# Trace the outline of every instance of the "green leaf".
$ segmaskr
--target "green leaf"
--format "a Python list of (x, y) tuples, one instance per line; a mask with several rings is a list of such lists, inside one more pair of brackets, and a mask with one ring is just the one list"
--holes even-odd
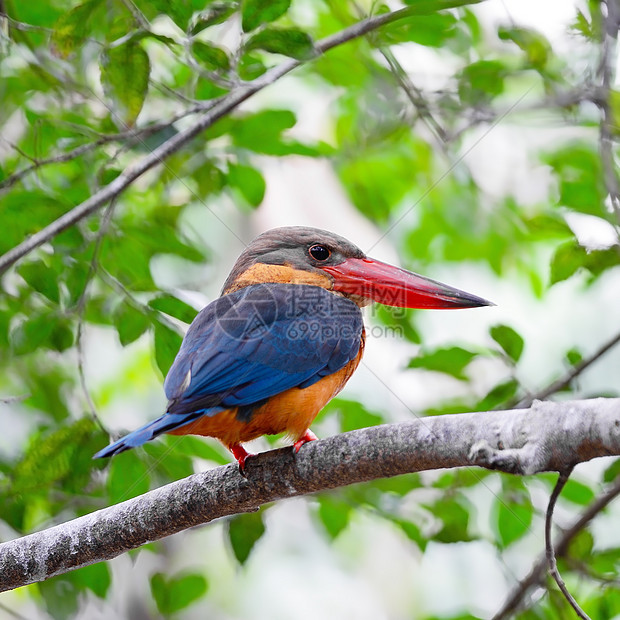
[(599, 153), (594, 145), (586, 142), (572, 142), (562, 148), (544, 156), (543, 161), (552, 167), (553, 171), (559, 182), (559, 205), (571, 208), (579, 212), (594, 215), (613, 222), (613, 216), (605, 206), (607, 192), (603, 182), (604, 177)]
[(230, 185), (238, 189), (251, 206), (256, 207), (260, 205), (264, 197), (266, 186), (265, 180), (260, 173), (254, 168), (242, 165), (229, 164), (229, 168), (227, 178)]
[(54, 49), (62, 56), (67, 57), (84, 43), (90, 32), (90, 26), (89, 21), (95, 9), (101, 4), (101, 0), (90, 0), (76, 6), (70, 10), (62, 14), (56, 23), (51, 38), (51, 43)]
[(224, 49), (201, 41), (194, 41), (192, 44), (192, 54), (210, 71), (218, 71), (222, 70), (226, 71), (230, 69), (230, 60), (228, 55)]
[(152, 593), (160, 613), (166, 616), (173, 614), (185, 608), (205, 595), (208, 589), (208, 583), (204, 576), (200, 574), (187, 574), (170, 578), (162, 573), (157, 573), (152, 576), (150, 581)]
[(458, 20), (450, 13), (437, 13), (429, 15), (416, 15), (408, 19), (397, 20), (381, 28), (379, 33), (389, 44), (411, 42), (426, 46), (437, 47), (443, 46), (448, 38), (453, 37), (457, 32), (455, 26)]
[(335, 539), (346, 527), (350, 521), (351, 506), (336, 495), (324, 495), (318, 497), (319, 508), (318, 513), (320, 519), (331, 539)]
[(588, 562), (591, 560), (594, 546), (594, 540), (592, 534), (586, 529), (582, 529), (571, 541), (568, 548), (567, 555), (570, 557)]
[(533, 517), (533, 508), (529, 493), (523, 482), (510, 480), (509, 482), (504, 482), (504, 492), (496, 498), (494, 509), (494, 517), (500, 548), (507, 547), (521, 538), (529, 532)]
[(458, 91), (461, 99), (465, 104), (476, 105), (486, 102), (501, 94), (504, 89), (504, 79), (507, 71), (505, 66), (500, 61), (482, 60), (471, 64), (464, 68), (459, 77)]
[(576, 273), (583, 265), (585, 261), (586, 252), (585, 248), (574, 241), (570, 241), (559, 246), (552, 257), (550, 268), (550, 285), (567, 279)]
[(108, 590), (111, 583), (111, 575), (107, 564), (103, 562), (99, 562), (79, 569), (72, 573), (72, 580), (81, 586), (89, 589), (97, 596), (102, 599), (105, 599)]
[(512, 328), (505, 325), (497, 325), (490, 328), (490, 335), (500, 346), (511, 360), (516, 363), (520, 359), (524, 346), (524, 339)]
[(314, 47), (312, 39), (306, 32), (292, 28), (285, 29), (267, 28), (251, 37), (245, 46), (245, 50), (248, 51), (259, 49), (272, 53), (280, 54), (300, 60), (305, 60), (311, 58), (314, 54)]
[(221, 465), (230, 463), (230, 453), (218, 442), (208, 439), (187, 435), (183, 436), (176, 436), (168, 438), (167, 443), (172, 442), (175, 450), (182, 454), (192, 457), (197, 457)]
[(422, 15), (432, 13), (443, 10), (452, 8), (456, 8), (469, 5), (476, 4), (483, 0), (405, 0), (404, 4), (409, 6), (411, 10), (410, 15)]
[(573, 240), (558, 247), (551, 261), (551, 272), (550, 281), (551, 285), (569, 278), (583, 268), (587, 270), (596, 278), (607, 270), (620, 264), (620, 246), (615, 245), (605, 250), (588, 250)]
[(238, 67), (238, 72), (239, 76), (242, 80), (249, 81), (253, 80), (262, 75), (267, 71), (267, 67), (257, 54), (247, 53), (243, 53), (240, 59)]
[(263, 521), (261, 512), (253, 512), (234, 516), (228, 522), (228, 536), (234, 555), (240, 564), (244, 564), (247, 560), (256, 542), (261, 538), (265, 531), (265, 527)]
[(19, 274), (26, 282), (31, 287), (39, 292), (53, 302), (58, 304), (59, 298), (58, 273), (53, 269), (49, 267), (41, 260), (35, 260), (35, 261), (23, 263), (19, 265), (17, 270)]
[(547, 39), (540, 33), (530, 28), (518, 27), (505, 28), (501, 26), (498, 30), (498, 35), (501, 40), (509, 40), (513, 42), (526, 53), (529, 63), (535, 68), (540, 70), (544, 68), (552, 55), (552, 49)]
[(179, 439), (176, 435), (165, 441), (159, 439), (158, 441), (148, 442), (144, 445), (144, 450), (152, 459), (155, 464), (155, 470), (164, 473), (166, 478), (170, 480), (178, 480), (192, 475), (194, 472), (192, 461), (189, 455), (183, 453), (179, 446)]
[(516, 394), (520, 384), (514, 379), (510, 379), (497, 385), (492, 389), (488, 393), (485, 397), (476, 404), (476, 409), (484, 411), (493, 409), (512, 400)]
[(233, 14), (237, 11), (238, 3), (236, 0), (219, 1), (211, 2), (207, 8), (194, 16), (190, 25), (190, 31), (191, 35), (195, 35), (208, 27), (222, 23), (228, 19)]
[(162, 294), (148, 301), (149, 306), (154, 309), (169, 315), (182, 321), (189, 324), (193, 321), (197, 314), (197, 310), (193, 308), (193, 307), (170, 294)]
[(49, 312), (43, 312), (39, 314), (34, 314), (29, 318), (16, 325), (9, 334), (10, 341), (14, 355), (23, 355), (44, 348), (55, 350), (61, 352), (72, 346), (74, 339), (73, 328), (68, 319)]
[(296, 122), (295, 114), (288, 110), (264, 110), (239, 120), (231, 129), (231, 136), (235, 145), (252, 150), (259, 153), (264, 153), (278, 155), (282, 152), (282, 132), (294, 126)]
[(361, 403), (355, 401), (339, 398), (328, 405), (327, 412), (334, 409), (338, 412), (340, 420), (340, 428), (341, 432), (347, 432), (352, 430), (374, 426), (381, 424), (384, 420), (381, 416), (366, 409)]
[(476, 356), (478, 354), (456, 346), (454, 347), (437, 349), (433, 351), (423, 353), (412, 359), (407, 366), (410, 368), (419, 368), (427, 370), (445, 373), (458, 379), (463, 380), (468, 380), (463, 371)]
[(245, 32), (253, 30), (262, 24), (271, 22), (277, 19), (287, 12), (291, 4), (291, 0), (243, 0), (242, 5), (242, 27)]
[(138, 42), (129, 41), (116, 47), (107, 49), (102, 55), (100, 60), (102, 86), (107, 97), (112, 101), (116, 114), (114, 119), (115, 124), (133, 126), (142, 108), (147, 94), (150, 70), (149, 57)]
[(570, 478), (567, 482), (562, 491), (561, 497), (576, 504), (584, 506), (590, 504), (595, 498), (595, 493), (590, 487), (572, 478)]
[(572, 348), (566, 352), (565, 358), (569, 365), (574, 366), (580, 363), (583, 359), (583, 354), (576, 348)]
[(615, 459), (611, 465), (605, 470), (603, 478), (606, 483), (612, 482), (614, 480), (620, 475), (620, 458)]
[(428, 539), (424, 536), (417, 525), (411, 521), (397, 518), (392, 521), (404, 532), (408, 539), (415, 543), (420, 550), (424, 551), (428, 543)]
[(122, 302), (117, 308), (113, 315), (113, 323), (117, 330), (120, 342), (122, 346), (126, 346), (136, 340), (151, 326), (151, 322), (144, 312), (139, 310), (126, 302)]
[(166, 376), (180, 348), (182, 341), (182, 336), (168, 327), (158, 322), (154, 322), (154, 334), (155, 356), (156, 362), (158, 367), (164, 376)]
[(108, 488), (109, 500), (111, 504), (119, 503), (145, 493), (149, 490), (149, 473), (145, 464), (133, 450), (130, 450), (117, 455), (110, 460), (110, 464), (108, 482)]
[(159, 15), (167, 15), (181, 30), (185, 31), (188, 25), (188, 22), (192, 16), (194, 8), (199, 8), (195, 5), (204, 6), (205, 2), (197, 3), (192, 0), (136, 0), (137, 5), (145, 14), (148, 19), (153, 19)]
[(78, 606), (79, 589), (70, 577), (65, 575), (60, 575), (37, 584), (36, 586), (44, 602), (46, 611), (55, 620), (63, 620), (76, 617)]
[(468, 541), (472, 539), (468, 532), (469, 517), (470, 517), (469, 511), (458, 501), (454, 498), (445, 497), (441, 499), (433, 504), (424, 506), (441, 522), (440, 530), (431, 538), (440, 542), (447, 543), (463, 541)]

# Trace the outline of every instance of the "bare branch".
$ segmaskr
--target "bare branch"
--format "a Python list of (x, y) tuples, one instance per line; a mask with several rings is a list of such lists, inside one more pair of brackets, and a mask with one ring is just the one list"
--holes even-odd
[(613, 211), (616, 217), (616, 224), (620, 227), (620, 181), (617, 175), (617, 166), (614, 159), (613, 146), (613, 133), (619, 131), (610, 99), (613, 80), (612, 62), (617, 60), (616, 46), (620, 21), (620, 9), (616, 0), (606, 1), (600, 3), (602, 21), (601, 34), (601, 57), (600, 64), (601, 82), (599, 106), (601, 110), (601, 116), (599, 136), (599, 148), (603, 169), (603, 176)]
[[(594, 518), (608, 506), (620, 493), (620, 477), (607, 492), (596, 499), (569, 528), (564, 530), (562, 534), (555, 543), (556, 557), (561, 557), (565, 555), (571, 542), (588, 524)], [(505, 620), (513, 617), (517, 609), (522, 606), (525, 597), (532, 588), (543, 581), (547, 564), (547, 559), (544, 553), (534, 565), (527, 576), (521, 581), (499, 611), (493, 616), (493, 620)]]
[(591, 620), (587, 614), (582, 609), (569, 591), (558, 570), (556, 558), (552, 538), (552, 526), (554, 507), (561, 492), (569, 478), (572, 471), (572, 466), (565, 471), (561, 472), (559, 477), (550, 497), (546, 513), (545, 524), (545, 544), (547, 564), (551, 575), (557, 584), (564, 596), (579, 618), (583, 620)]
[(564, 376), (555, 381), (545, 388), (534, 394), (521, 399), (515, 406), (518, 408), (525, 408), (530, 407), (535, 400), (544, 400), (553, 394), (558, 392), (568, 387), (573, 380), (592, 364), (620, 342), (620, 332), (591, 355), (572, 367)]
[(186, 478), (133, 499), (25, 537), (0, 544), (0, 591), (11, 589), (116, 556), (146, 543), (222, 517), (254, 510), (265, 503), (356, 483), (424, 470), (475, 465), (520, 474), (531, 474), (543, 471), (562, 471), (580, 462), (604, 455), (620, 454), (620, 399), (600, 399), (560, 403), (536, 402), (531, 409), (468, 413), (424, 418), (405, 423), (385, 425), (353, 431), (308, 444), (296, 455), (290, 447), (263, 453), (249, 459), (246, 468), (247, 477), (241, 476), (234, 465), (224, 466)]
[[(183, 131), (173, 136), (145, 157), (129, 167), (108, 185), (74, 208), (0, 257), (0, 274), (23, 257), (99, 209), (121, 193), (138, 178), (147, 171), (164, 161), (203, 131), (212, 125), (259, 91), (275, 82), (302, 64), (303, 60), (287, 59), (258, 78), (242, 85), (221, 98), (212, 108), (198, 118), (193, 124)], [(368, 18), (320, 41), (314, 46), (314, 57), (318, 57), (331, 49), (368, 33), (391, 22), (427, 12), (436, 12), (434, 7), (418, 7), (414, 5), (400, 10)], [(462, 5), (461, 0), (444, 0), (444, 9)]]

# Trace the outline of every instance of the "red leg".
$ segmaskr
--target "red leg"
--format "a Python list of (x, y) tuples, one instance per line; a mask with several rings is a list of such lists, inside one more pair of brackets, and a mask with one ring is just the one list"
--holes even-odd
[(309, 442), (318, 440), (318, 438), (309, 428), (293, 445), (296, 454), (298, 453), (302, 445)]
[(254, 455), (251, 453), (247, 452), (243, 446), (239, 443), (240, 444), (232, 444), (227, 446), (237, 461), (239, 466), (240, 473), (245, 476), (245, 463), (247, 458)]

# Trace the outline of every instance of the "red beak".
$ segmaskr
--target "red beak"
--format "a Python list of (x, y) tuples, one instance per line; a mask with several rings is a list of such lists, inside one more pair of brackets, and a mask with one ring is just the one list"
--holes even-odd
[(386, 305), (409, 308), (444, 309), (468, 308), (495, 305), (490, 301), (394, 266), (368, 258), (361, 259), (350, 258), (337, 265), (324, 266), (322, 269), (333, 277), (333, 289), (347, 295), (357, 295)]

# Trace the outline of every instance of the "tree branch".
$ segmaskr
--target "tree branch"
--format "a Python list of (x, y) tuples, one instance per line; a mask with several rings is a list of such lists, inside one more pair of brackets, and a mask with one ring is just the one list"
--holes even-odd
[(570, 368), (566, 374), (538, 392), (532, 395), (527, 396), (514, 405), (517, 408), (525, 408), (530, 407), (535, 400), (545, 400), (550, 396), (568, 387), (572, 381), (591, 365), (615, 346), (620, 343), (620, 333), (618, 333), (591, 355)]
[[(203, 131), (228, 114), (253, 95), (281, 78), (306, 61), (298, 59), (288, 59), (254, 80), (241, 85), (226, 95), (185, 130), (173, 136), (146, 156), (129, 167), (108, 185), (74, 208), (0, 257), (0, 275), (20, 259), (102, 207), (113, 198), (117, 196), (143, 174), (164, 161)], [(313, 57), (318, 57), (333, 48), (360, 37), (389, 23), (409, 17), (436, 12), (437, 2), (428, 3), (422, 1), (416, 5), (365, 19), (335, 34), (325, 38), (315, 44)], [(463, 0), (442, 0), (443, 8), (451, 8), (464, 5)], [(482, 0), (472, 0), (470, 5)]]
[(561, 473), (554, 488), (549, 501), (545, 521), (545, 544), (547, 564), (551, 575), (555, 581), (563, 595), (580, 619), (584, 620), (592, 620), (581, 608), (566, 586), (557, 566), (556, 554), (553, 543), (552, 535), (553, 513), (557, 500), (569, 478), (572, 471), (572, 467)]
[[(554, 544), (556, 557), (561, 557), (565, 555), (571, 542), (582, 530), (620, 494), (620, 479), (619, 477), (606, 493), (594, 500), (574, 523), (564, 531)], [(504, 620), (514, 617), (515, 612), (520, 608), (527, 593), (535, 586), (542, 582), (546, 574), (547, 562), (546, 554), (542, 554), (525, 578), (520, 581), (518, 585), (499, 611), (493, 616), (493, 620)]]
[(112, 558), (146, 543), (218, 518), (255, 510), (266, 503), (375, 479), (424, 470), (475, 465), (517, 474), (532, 474), (544, 471), (561, 471), (580, 462), (607, 455), (620, 455), (620, 399), (601, 399), (562, 402), (536, 402), (531, 409), (483, 412), (422, 418), (409, 422), (362, 429), (307, 444), (296, 456), (290, 447), (263, 453), (248, 460), (245, 477), (240, 475), (236, 466), (229, 465), (191, 476), (138, 497), (54, 527), (0, 545), (0, 592), (49, 578), (89, 564)]

